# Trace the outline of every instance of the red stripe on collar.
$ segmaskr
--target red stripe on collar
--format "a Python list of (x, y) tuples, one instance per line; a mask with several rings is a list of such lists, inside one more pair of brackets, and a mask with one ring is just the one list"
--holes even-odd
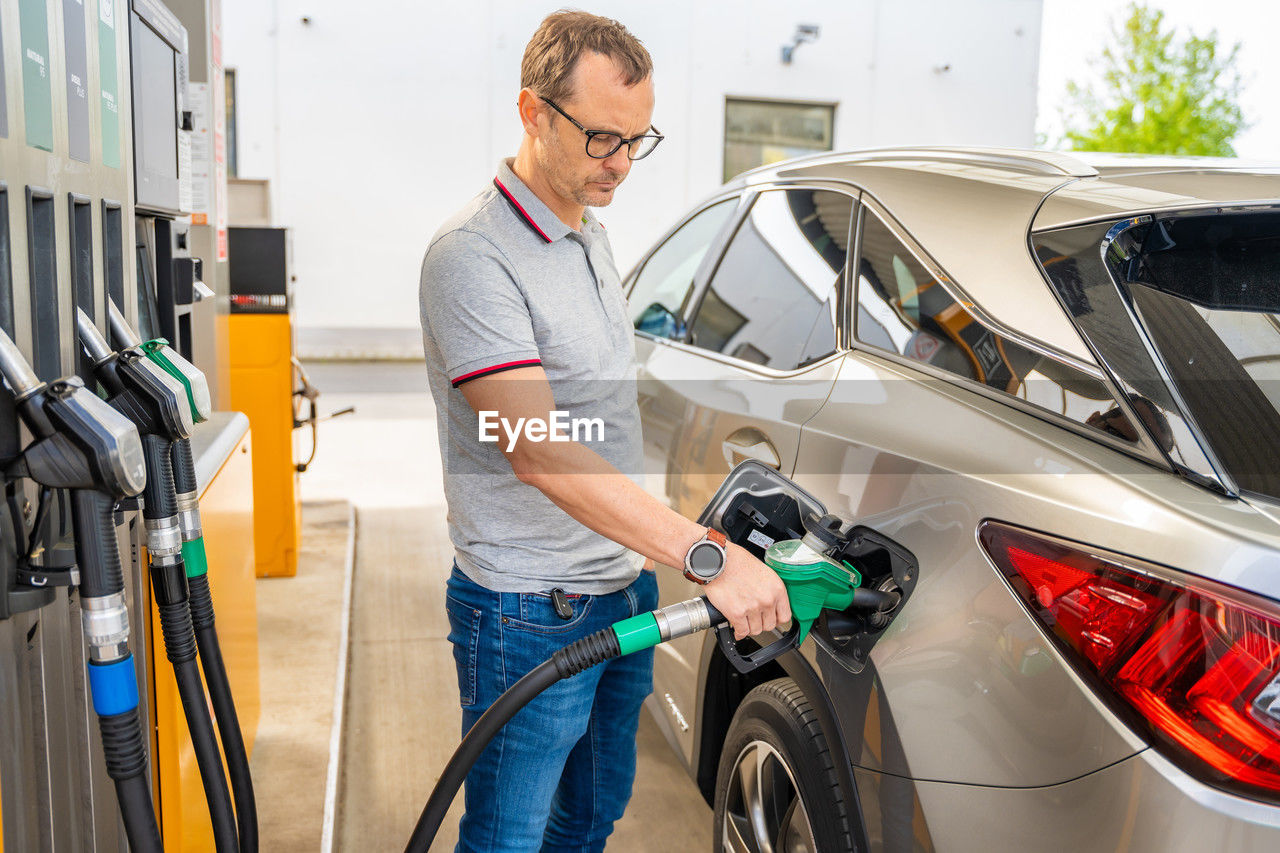
[(521, 204), (517, 201), (507, 188), (495, 177), (493, 183), (500, 192), (517, 210), (524, 218), (531, 227), (548, 243), (554, 242), (536, 223)]

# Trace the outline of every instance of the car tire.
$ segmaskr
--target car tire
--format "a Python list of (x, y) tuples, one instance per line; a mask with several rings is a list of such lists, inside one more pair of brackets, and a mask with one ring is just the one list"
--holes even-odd
[(785, 677), (758, 686), (746, 696), (736, 712), (726, 736), (718, 768), (715, 795), (714, 849), (720, 853), (841, 853), (855, 850), (849, 811), (843, 799), (830, 750), (814, 710), (798, 686)]

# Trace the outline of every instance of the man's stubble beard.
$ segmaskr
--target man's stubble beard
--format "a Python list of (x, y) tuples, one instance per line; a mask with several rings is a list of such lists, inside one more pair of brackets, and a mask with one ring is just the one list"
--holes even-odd
[[(535, 153), (539, 165), (558, 194), (586, 207), (601, 207), (609, 205), (613, 199), (613, 192), (604, 193), (589, 191), (584, 182), (578, 179), (562, 154), (558, 131), (553, 145), (540, 147)], [(625, 177), (608, 171), (608, 179), (615, 184), (615, 191)]]

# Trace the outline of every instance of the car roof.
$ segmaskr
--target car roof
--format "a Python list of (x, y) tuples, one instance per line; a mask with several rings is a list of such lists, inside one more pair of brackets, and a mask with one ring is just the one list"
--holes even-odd
[(750, 170), (731, 181), (728, 188), (748, 188), (780, 181), (829, 180), (853, 183), (867, 192), (913, 236), (958, 288), (999, 325), (1089, 364), (1097, 362), (1044, 281), (1029, 248), (1029, 232), (1162, 210), (1245, 204), (1280, 204), (1280, 164), (1249, 163), (1232, 159), (1051, 152), (1023, 149), (944, 147), (907, 147), (820, 154)]

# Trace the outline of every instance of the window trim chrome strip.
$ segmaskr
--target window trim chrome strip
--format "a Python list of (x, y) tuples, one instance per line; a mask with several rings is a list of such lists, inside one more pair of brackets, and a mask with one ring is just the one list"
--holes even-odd
[[(1038, 419), (1050, 425), (1066, 429), (1083, 438), (1121, 452), (1133, 459), (1175, 474), (1174, 466), (1148, 442), (1144, 433), (1139, 442), (1131, 443), (1028, 401), (978, 382), (957, 375), (938, 367), (868, 345), (859, 343), (849, 354), (880, 359), (895, 366), (921, 373), (964, 391), (969, 391)], [(1113, 390), (1111, 384), (1106, 384), (1107, 390)]]

